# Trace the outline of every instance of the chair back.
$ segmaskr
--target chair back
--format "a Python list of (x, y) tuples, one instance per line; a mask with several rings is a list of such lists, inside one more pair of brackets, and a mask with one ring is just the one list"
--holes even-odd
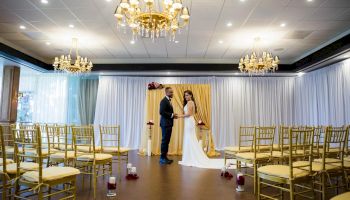
[(117, 146), (118, 150), (119, 153), (120, 151), (120, 126), (114, 125), (109, 126), (105, 125), (99, 125), (100, 135), (101, 146), (101, 150), (102, 152), (104, 151), (104, 147), (113, 147)]
[(6, 161), (7, 159), (5, 139), (4, 134), (5, 130), (3, 129), (5, 129), (5, 125), (0, 125), (0, 152), (1, 156), (0, 154), (3, 164), (2, 171), (5, 175), (7, 173), (6, 166), (7, 161), (6, 163)]
[[(295, 169), (303, 170), (309, 173), (313, 172), (312, 171), (313, 151), (314, 132), (314, 128), (309, 128), (303, 127), (305, 128), (290, 128), (289, 133), (289, 159), (290, 173), (290, 177), (294, 177), (294, 173)], [(295, 161), (307, 161), (300, 165), (293, 165), (294, 160)]]
[[(332, 127), (330, 126), (326, 128), (324, 139), (322, 155), (322, 163), (325, 170), (325, 164), (337, 164), (342, 166), (343, 168), (344, 162), (344, 158), (345, 148), (347, 137), (347, 129), (344, 127)], [(331, 161), (327, 161), (327, 158), (339, 158), (334, 160), (334, 159)]]
[(254, 140), (255, 131), (255, 127), (253, 126), (241, 126), (239, 130), (239, 150), (241, 150), (241, 148), (251, 148), (251, 150), (253, 150)]
[(283, 152), (284, 149), (288, 147), (289, 143), (289, 133), (290, 127), (288, 126), (279, 126), (278, 132), (278, 136), (279, 142), (278, 140), (279, 149)]
[(263, 152), (269, 152), (270, 154), (270, 156), (272, 156), (273, 146), (275, 132), (276, 128), (275, 126), (270, 126), (272, 127), (255, 127), (254, 142), (254, 149), (255, 159), (256, 157), (256, 153)]
[[(25, 129), (12, 129), (13, 134), (15, 137), (15, 149), (17, 149), (17, 152), (15, 156), (16, 157), (17, 169), (17, 177), (19, 177), (21, 173), (21, 165), (20, 167), (21, 161), (26, 161), (30, 160), (36, 162), (39, 166), (39, 171), (38, 169), (39, 175), (39, 183), (42, 183), (42, 173), (43, 159), (44, 159), (42, 155), (42, 145), (40, 129), (38, 126), (35, 126), (34, 129), (29, 129), (28, 127)], [(26, 149), (34, 149), (34, 151), (28, 152), (26, 152)]]
[(325, 127), (323, 126), (317, 126), (315, 127), (314, 128), (314, 150), (313, 150), (315, 154), (315, 156), (319, 157), (320, 153), (320, 150), (323, 146), (324, 139)]
[[(95, 147), (95, 140), (94, 129), (92, 125), (89, 125), (85, 126), (74, 126), (72, 127), (73, 141), (74, 146), (75, 156), (76, 157), (84, 155), (93, 155), (93, 157), (94, 161), (96, 157), (95, 154), (96, 154)], [(80, 149), (82, 148), (87, 149), (83, 152), (79, 152), (79, 148)]]

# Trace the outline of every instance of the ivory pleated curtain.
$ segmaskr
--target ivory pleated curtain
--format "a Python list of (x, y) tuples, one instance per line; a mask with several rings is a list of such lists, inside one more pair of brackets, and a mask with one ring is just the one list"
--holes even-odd
[[(197, 112), (195, 115), (195, 120), (197, 121), (202, 120), (205, 124), (205, 128), (210, 130), (211, 126), (211, 104), (210, 85), (206, 84), (169, 84), (164, 86), (166, 87), (169, 86), (173, 88), (174, 92), (174, 97), (172, 103), (174, 109), (174, 113), (183, 114), (183, 94), (185, 90), (190, 90), (193, 92), (196, 102), (197, 108)], [(160, 147), (162, 135), (159, 125), (160, 118), (159, 111), (160, 102), (165, 95), (164, 89), (159, 89), (155, 90), (148, 90), (146, 94), (145, 115), (145, 124), (150, 120), (154, 120), (155, 124), (152, 130), (152, 153), (158, 155), (160, 154)], [(183, 119), (174, 119), (174, 125), (171, 140), (169, 147), (169, 154), (174, 155), (182, 155), (183, 131)], [(140, 152), (144, 153), (147, 143), (149, 127), (145, 126), (144, 132), (147, 133), (142, 135), (141, 140)], [(215, 155), (215, 150), (214, 143), (210, 143), (212, 144), (209, 150), (208, 155)], [(211, 133), (210, 133), (209, 139), (212, 140)]]
[(211, 92), (211, 130), (216, 149), (222, 149), (226, 146), (237, 144), (239, 125), (278, 125), (282, 124), (289, 125), (341, 125), (350, 123), (350, 114), (349, 110), (350, 104), (350, 59), (316, 71), (308, 73), (301, 77), (135, 77), (101, 76), (98, 92), (95, 119), (95, 124), (119, 124), (121, 128), (123, 146), (127, 146), (134, 149), (140, 148), (142, 138), (145, 133), (144, 126), (146, 119), (145, 112), (147, 84), (154, 81), (164, 84), (209, 84)]

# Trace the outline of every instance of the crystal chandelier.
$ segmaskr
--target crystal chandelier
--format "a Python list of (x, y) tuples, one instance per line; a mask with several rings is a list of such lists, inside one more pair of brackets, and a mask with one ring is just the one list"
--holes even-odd
[[(53, 62), (54, 70), (57, 71), (62, 71), (72, 73), (82, 73), (91, 72), (93, 65), (91, 61), (89, 61), (87, 57), (84, 58), (79, 55), (77, 44), (78, 44), (78, 39), (73, 37), (72, 42), (72, 47), (71, 47), (68, 55), (62, 55), (59, 57), (55, 57), (54, 64)], [(76, 60), (72, 60), (72, 50), (75, 50), (76, 58)]]
[(137, 35), (153, 39), (161, 37), (165, 37), (169, 35), (171, 41), (175, 41), (176, 32), (187, 25), (188, 25), (190, 17), (189, 11), (187, 7), (183, 6), (182, 0), (162, 0), (161, 5), (162, 9), (158, 10), (155, 9), (155, 4), (154, 0), (121, 0), (120, 3), (116, 9), (114, 16), (116, 17), (119, 26), (122, 27), (129, 26), (133, 34), (133, 40), (137, 40)]
[[(280, 61), (278, 57), (278, 56), (273, 57), (273, 55), (269, 52), (263, 51), (261, 56), (259, 53), (260, 52), (253, 49), (253, 53), (249, 56), (250, 55), (247, 55), (243, 58), (244, 57), (240, 58), (239, 67), (240, 71), (244, 73), (255, 74), (264, 74), (268, 72), (274, 72), (278, 69), (278, 65)], [(260, 41), (260, 38), (256, 38), (255, 41), (258, 42)]]

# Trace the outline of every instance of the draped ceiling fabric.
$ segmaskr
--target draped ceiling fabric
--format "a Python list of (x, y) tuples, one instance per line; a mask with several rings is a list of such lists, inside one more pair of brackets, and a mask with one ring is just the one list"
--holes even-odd
[(350, 112), (348, 112), (350, 104), (350, 59), (316, 71), (308, 73), (301, 77), (162, 77), (131, 77), (101, 76), (98, 92), (95, 119), (95, 124), (117, 124), (121, 125), (121, 144), (137, 150), (141, 142), (141, 137), (144, 133), (144, 128), (147, 117), (145, 116), (147, 84), (154, 81), (164, 84), (210, 84), (211, 92), (211, 129), (216, 149), (222, 149), (226, 146), (237, 144), (239, 125), (306, 125), (341, 125), (350, 123)]
[[(172, 104), (174, 108), (174, 113), (183, 114), (183, 92), (186, 90), (191, 90), (195, 98), (196, 103), (197, 107), (197, 112), (195, 116), (194, 115), (196, 121), (202, 120), (206, 124), (205, 128), (210, 130), (211, 126), (211, 103), (210, 84), (169, 84), (164, 86), (166, 87), (169, 86), (173, 88), (174, 92), (174, 97), (172, 101)], [(164, 89), (158, 89), (154, 90), (148, 90), (146, 95), (145, 118), (144, 125), (150, 120), (154, 120), (155, 124), (152, 131), (152, 153), (158, 155), (160, 154), (160, 145), (162, 136), (160, 127), (159, 126), (160, 117), (159, 112), (159, 108), (160, 102), (165, 95)], [(175, 119), (174, 124), (171, 140), (169, 148), (169, 154), (174, 155), (181, 155), (182, 151), (183, 131), (183, 119)], [(140, 152), (145, 153), (147, 142), (148, 137), (149, 127), (145, 125), (144, 128), (144, 133), (141, 138)], [(215, 143), (211, 142), (209, 148), (208, 155), (213, 156), (215, 155), (215, 149), (214, 144)], [(211, 133), (209, 131), (209, 140), (212, 141)]]

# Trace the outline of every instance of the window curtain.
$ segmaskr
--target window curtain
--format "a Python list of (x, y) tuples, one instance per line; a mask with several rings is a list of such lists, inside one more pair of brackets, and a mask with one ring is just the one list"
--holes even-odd
[[(170, 84), (168, 85), (164, 85), (164, 87), (172, 87), (174, 91), (174, 97), (172, 103), (174, 109), (174, 113), (183, 114), (183, 92), (186, 90), (190, 90), (193, 92), (196, 102), (197, 108), (197, 112), (194, 117), (196, 121), (201, 120), (205, 123), (205, 128), (210, 129), (211, 127), (211, 105), (210, 84)], [(159, 113), (159, 109), (160, 101), (165, 97), (164, 89), (157, 89), (155, 90), (148, 90), (146, 94), (144, 130), (141, 141), (140, 152), (144, 154), (147, 144), (149, 127), (145, 124), (150, 120), (154, 120), (155, 124), (152, 131), (152, 153), (160, 156), (160, 147), (162, 135), (161, 130), (159, 126), (160, 117)], [(182, 155), (183, 131), (183, 119), (175, 119), (174, 124), (171, 141), (169, 148), (169, 155)], [(208, 155), (212, 156), (215, 155), (215, 147), (213, 143), (210, 143), (213, 145), (209, 147)], [(211, 135), (209, 135), (209, 139), (212, 139)]]
[(79, 99), (78, 103), (79, 107), (79, 111), (80, 123), (84, 125), (93, 124), (95, 115), (96, 102), (98, 87), (99, 82), (98, 79), (80, 79), (79, 82), (79, 88), (78, 93)]
[[(67, 122), (67, 100), (68, 84), (67, 77), (62, 75), (56, 74), (39, 74), (36, 79), (37, 83), (34, 89), (34, 97), (33, 122), (40, 123), (58, 123), (63, 124)], [(25, 84), (24, 82), (20, 84)]]

